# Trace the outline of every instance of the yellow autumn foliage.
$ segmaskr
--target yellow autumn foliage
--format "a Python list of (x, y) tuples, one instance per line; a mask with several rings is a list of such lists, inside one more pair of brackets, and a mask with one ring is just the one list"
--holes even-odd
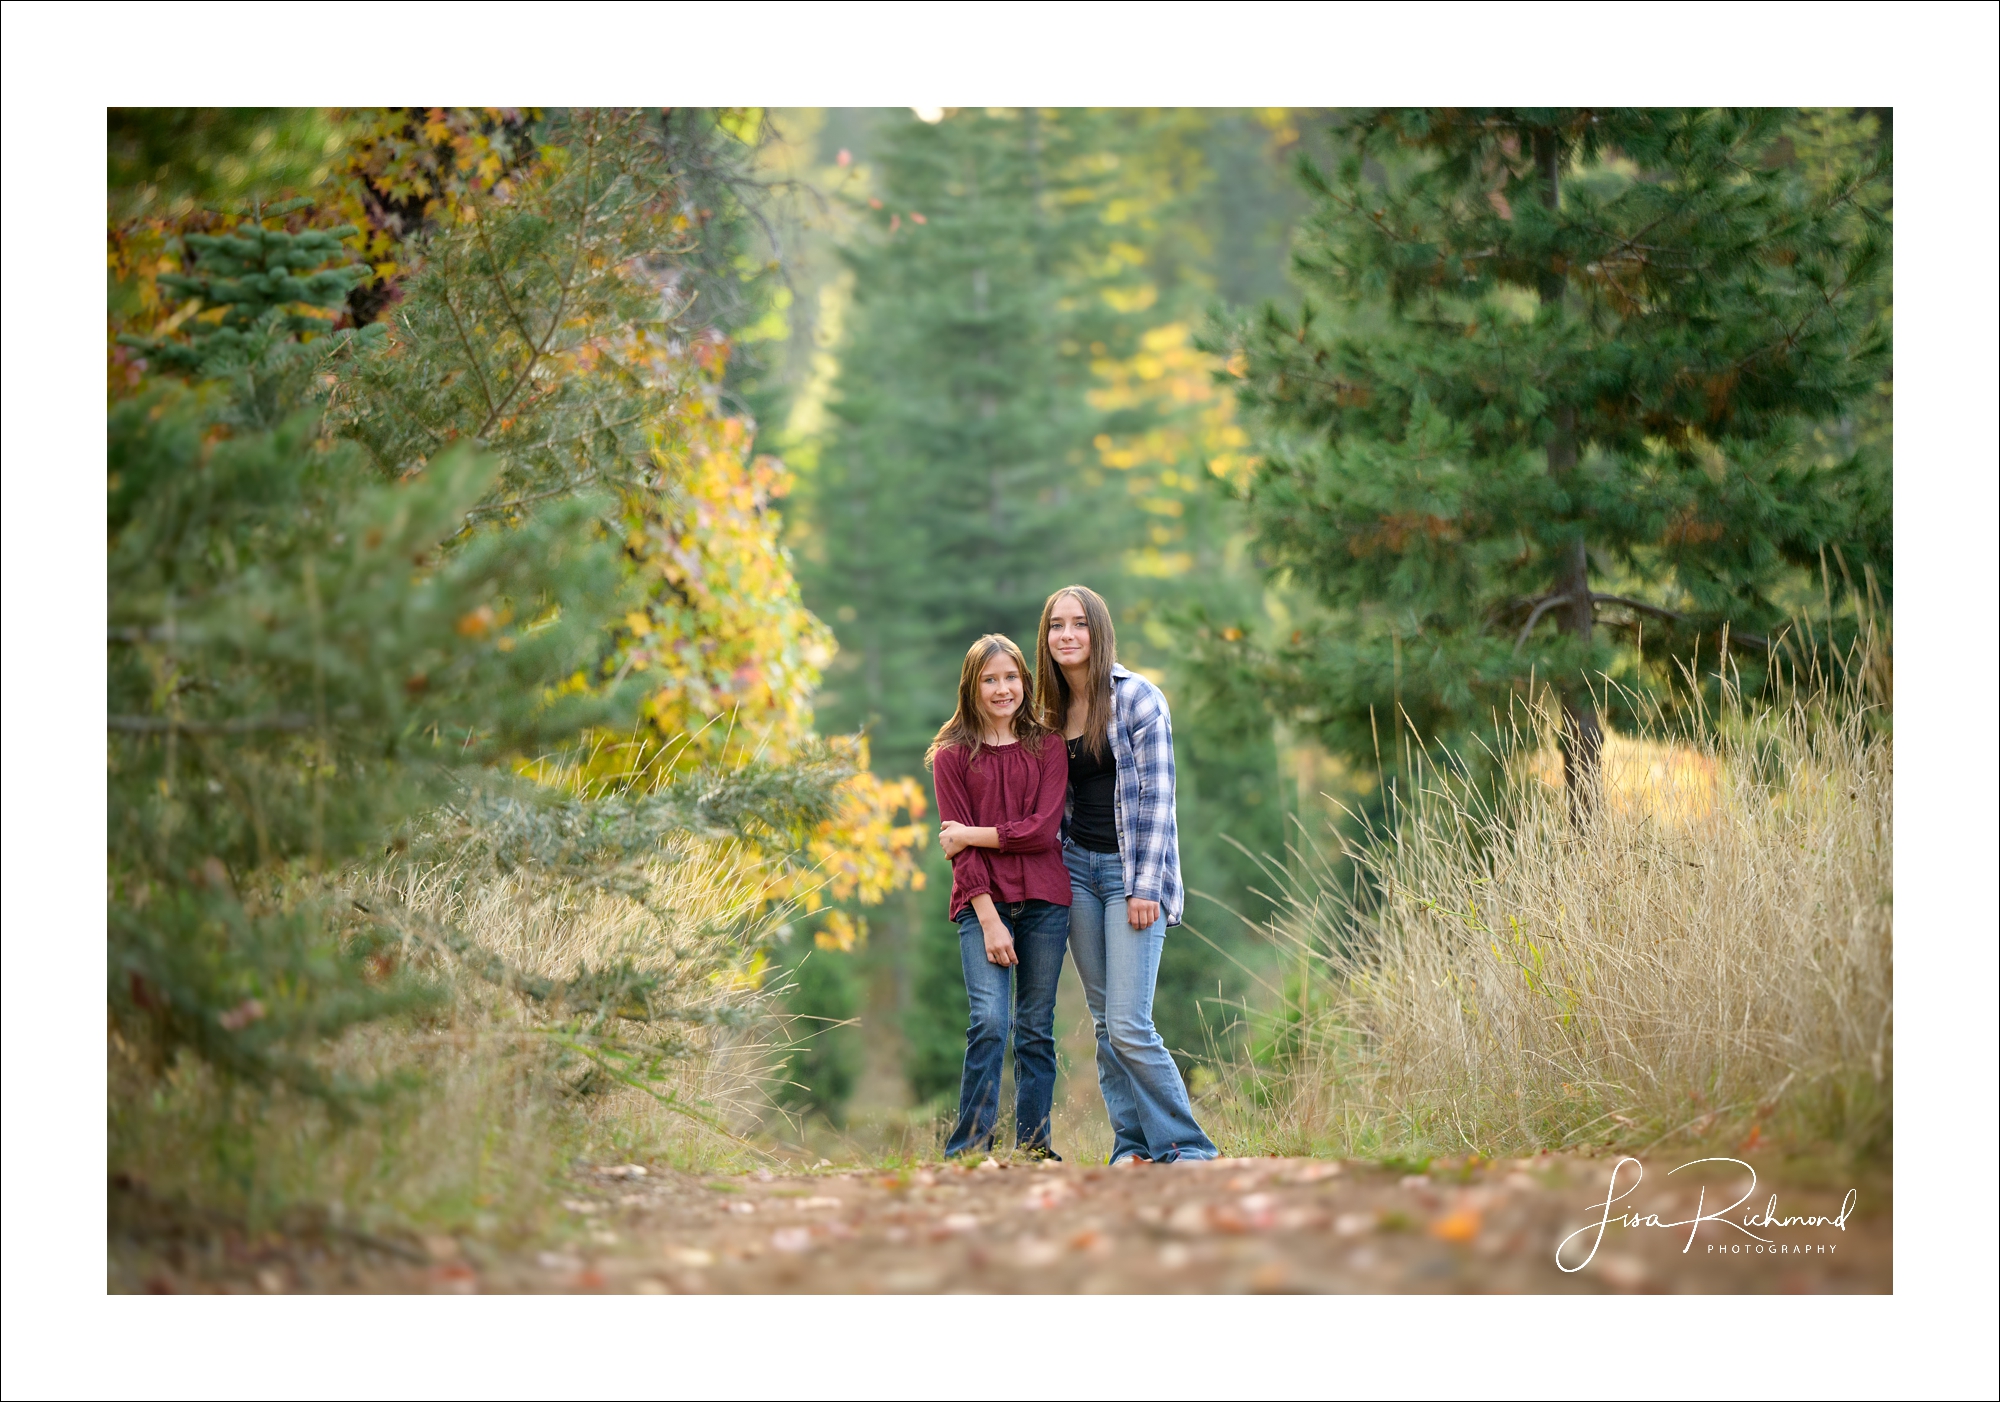
[[(836, 645), (831, 631), (802, 604), (775, 505), (793, 482), (778, 458), (751, 454), (752, 428), (742, 419), (717, 413), (713, 395), (682, 395), (671, 419), (656, 426), (653, 448), (666, 488), (624, 495), (627, 550), (652, 581), (644, 610), (627, 615), (620, 668), (658, 680), (642, 710), (657, 739), (649, 762), (666, 773), (705, 763), (739, 763), (755, 757), (783, 762), (814, 736), (811, 698)], [(767, 900), (795, 900), (812, 913), (831, 900), (878, 904), (893, 890), (924, 885), (916, 860), (927, 833), (916, 823), (927, 807), (922, 788), (913, 778), (883, 779), (869, 772), (865, 738), (833, 739), (857, 771), (844, 783), (839, 809), (808, 841), (806, 867), (766, 865), (753, 849), (744, 851)], [(719, 381), (728, 347), (712, 343), (703, 348), (705, 372)], [(852, 948), (855, 935), (837, 936), (837, 947)]]
[(1126, 358), (1098, 357), (1092, 364), (1099, 383), (1088, 395), (1091, 406), (1103, 412), (1153, 411), (1151, 425), (1138, 433), (1100, 434), (1092, 441), (1103, 467), (1122, 474), (1135, 504), (1152, 518), (1145, 544), (1126, 553), (1125, 568), (1130, 575), (1163, 578), (1183, 574), (1193, 566), (1194, 554), (1186, 548), (1186, 499), (1205, 486), (1187, 465), (1200, 462), (1214, 475), (1239, 484), (1246, 479), (1251, 466), (1247, 435), (1235, 419), (1235, 396), (1215, 382), (1219, 360), (1195, 346), (1189, 326), (1173, 321), (1144, 332), (1138, 352)]
[(657, 425), (653, 437), (663, 490), (624, 495), (627, 551), (650, 581), (646, 609), (628, 615), (623, 666), (658, 680), (644, 710), (662, 737), (690, 737), (673, 758), (682, 766), (759, 754), (781, 758), (812, 729), (811, 695), (835, 646), (831, 631), (805, 608), (781, 543), (775, 502), (791, 488), (791, 477), (775, 457), (749, 454), (751, 432), (743, 419), (717, 415), (705, 397), (685, 396), (672, 422)]
[[(644, 605), (625, 615), (607, 675), (573, 677), (558, 690), (583, 689), (636, 674), (653, 684), (642, 708), (643, 735), (587, 734), (578, 765), (523, 764), (523, 771), (572, 788), (657, 784), (696, 766), (790, 759), (815, 738), (812, 696), (836, 645), (831, 631), (804, 606), (781, 536), (777, 505), (793, 484), (782, 461), (753, 451), (754, 424), (721, 408), (720, 387), (732, 344), (714, 331), (682, 340), (626, 323), (596, 328), (542, 360), (536, 404), (554, 403), (559, 382), (574, 377), (634, 378), (661, 390), (645, 428), (654, 472), (618, 491), (627, 555), (648, 584)], [(535, 164), (559, 160), (561, 150), (527, 145), (529, 108), (351, 109), (333, 114), (343, 143), (315, 203), (284, 214), (286, 227), (357, 226), (351, 243), (385, 290), (414, 270), (423, 246), (407, 237), (426, 220), (446, 227), (478, 219), (482, 199), (510, 200)], [(921, 886), (923, 789), (912, 779), (883, 780), (867, 772), (866, 742), (856, 737), (832, 741), (854, 766), (835, 815), (808, 839), (805, 864), (775, 861), (751, 844), (731, 844), (732, 878), (749, 883), (763, 901), (796, 901), (812, 912), (835, 900), (874, 904), (901, 886)], [(181, 208), (108, 229), (107, 271), (119, 289), (107, 327), (111, 394), (137, 383), (136, 355), (115, 340), (120, 333), (168, 334), (199, 305), (176, 306), (161, 293), (160, 274), (182, 271), (181, 236), (234, 228), (249, 212)], [(496, 437), (519, 431), (515, 416), (495, 424)], [(672, 213), (666, 219), (678, 232), (686, 216)]]

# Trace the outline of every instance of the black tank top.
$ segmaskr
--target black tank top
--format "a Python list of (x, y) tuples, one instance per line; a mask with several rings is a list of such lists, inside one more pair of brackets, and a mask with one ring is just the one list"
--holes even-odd
[(1108, 740), (1100, 756), (1092, 756), (1080, 738), (1067, 740), (1069, 781), (1072, 795), (1072, 809), (1068, 836), (1071, 841), (1088, 851), (1114, 854), (1119, 850), (1115, 821), (1116, 762)]

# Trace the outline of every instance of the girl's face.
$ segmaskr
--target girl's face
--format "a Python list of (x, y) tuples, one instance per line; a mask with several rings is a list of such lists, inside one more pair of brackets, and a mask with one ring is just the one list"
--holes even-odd
[(1091, 656), (1091, 637), (1083, 604), (1073, 595), (1063, 595), (1051, 608), (1049, 623), (1048, 642), (1051, 654), (1058, 665), (1064, 667), (1078, 666), (1088, 662)]
[(988, 722), (997, 726), (1009, 725), (1019, 710), (1025, 695), (1025, 686), (1020, 668), (1005, 651), (996, 651), (981, 669), (978, 681), (978, 692), (980, 707)]

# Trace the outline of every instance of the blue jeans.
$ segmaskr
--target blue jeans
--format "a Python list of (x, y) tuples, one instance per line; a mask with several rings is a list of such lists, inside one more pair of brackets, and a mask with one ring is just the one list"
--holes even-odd
[(1166, 928), (1164, 912), (1147, 930), (1135, 930), (1127, 923), (1127, 903), (1120, 854), (1092, 852), (1065, 841), (1064, 856), (1072, 879), (1071, 950), (1095, 1027), (1099, 1084), (1115, 1134), (1111, 1163), (1136, 1154), (1157, 1162), (1214, 1159), (1219, 1151), (1195, 1121), (1183, 1079), (1153, 1023), (1152, 1004)]
[(1053, 1025), (1057, 991), (1069, 930), (1069, 910), (1044, 900), (1031, 900), (1017, 903), (994, 902), (999, 917), (1013, 934), (1018, 964), (1010, 968), (991, 963), (986, 957), (983, 932), (975, 913), (969, 908), (959, 916), (961, 960), (970, 1006), (958, 1119), (944, 1152), (947, 1158), (973, 1148), (991, 1150), (997, 1120), (1003, 1059), (1012, 1020), (1016, 1093), (1016, 1142), (1022, 1148), (1049, 1148), (1051, 1107), (1057, 1071)]

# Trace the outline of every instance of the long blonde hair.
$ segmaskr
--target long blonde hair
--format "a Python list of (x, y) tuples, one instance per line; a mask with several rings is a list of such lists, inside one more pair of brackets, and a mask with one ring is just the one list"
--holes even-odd
[(1023, 703), (1010, 722), (1015, 737), (1030, 754), (1038, 755), (1049, 729), (1036, 714), (1036, 709), (1025, 692), (1029, 675), (1026, 659), (1016, 644), (1003, 634), (984, 634), (969, 647), (962, 665), (956, 711), (937, 733), (924, 756), (925, 768), (931, 768), (939, 751), (952, 746), (964, 750), (968, 765), (977, 758), (982, 747), (981, 734), (984, 727), (978, 703), (979, 676), (987, 664), (997, 653), (1006, 653), (1020, 670), (1024, 691)]
[(1104, 755), (1112, 709), (1112, 668), (1116, 661), (1116, 637), (1110, 611), (1104, 599), (1088, 586), (1074, 585), (1056, 590), (1045, 602), (1039, 625), (1034, 707), (1042, 723), (1059, 734), (1065, 731), (1072, 697), (1068, 679), (1054, 659), (1047, 640), (1054, 606), (1064, 596), (1074, 597), (1082, 606), (1091, 639), (1086, 682), (1088, 703), (1082, 740), (1084, 749), (1095, 759)]

